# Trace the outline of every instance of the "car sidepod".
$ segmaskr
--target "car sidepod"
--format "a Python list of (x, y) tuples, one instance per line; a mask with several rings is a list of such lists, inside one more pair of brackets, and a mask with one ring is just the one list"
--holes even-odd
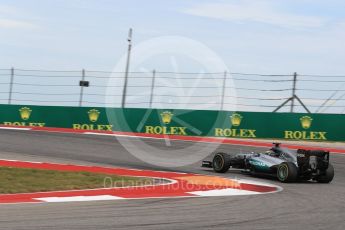
[(279, 165), (283, 162), (285, 162), (283, 160), (278, 158), (263, 154), (258, 154), (260, 155), (253, 156), (249, 159), (248, 160), (251, 170), (258, 172), (269, 173), (275, 173), (278, 166)]

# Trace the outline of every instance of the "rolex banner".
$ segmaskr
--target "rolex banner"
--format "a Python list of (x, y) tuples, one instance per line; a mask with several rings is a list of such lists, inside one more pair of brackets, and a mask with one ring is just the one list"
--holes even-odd
[(0, 121), (1, 125), (17, 126), (33, 126), (46, 127), (69, 128), (80, 130), (114, 131), (133, 132), (155, 134), (197, 136), (206, 136), (232, 138), (264, 138), (306, 140), (325, 141), (345, 141), (345, 115), (335, 114), (310, 114), (288, 113), (244, 112), (194, 110), (158, 109), (140, 109), (130, 108), (126, 109), (114, 108), (84, 107), (44, 106), (20, 105), (0, 105)]

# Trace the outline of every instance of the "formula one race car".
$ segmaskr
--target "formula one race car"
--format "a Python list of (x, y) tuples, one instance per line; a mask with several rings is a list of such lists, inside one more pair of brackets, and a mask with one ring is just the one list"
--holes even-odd
[(213, 168), (215, 172), (224, 173), (228, 171), (230, 167), (233, 168), (240, 169), (253, 175), (271, 175), (277, 177), (280, 182), (293, 182), (299, 180), (313, 180), (322, 183), (328, 183), (332, 181), (334, 176), (334, 171), (333, 167), (329, 162), (329, 152), (320, 150), (309, 150), (299, 149), (296, 151), (281, 147), (279, 143), (273, 143), (274, 145), (269, 151), (261, 153), (241, 153), (232, 155), (224, 153), (216, 153), (214, 156), (212, 161), (203, 161), (202, 167)]

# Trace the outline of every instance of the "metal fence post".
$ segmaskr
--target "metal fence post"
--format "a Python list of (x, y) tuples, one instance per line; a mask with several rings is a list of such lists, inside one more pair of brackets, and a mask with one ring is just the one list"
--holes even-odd
[(10, 72), (11, 72), (10, 76), (10, 80), (9, 93), (8, 104), (11, 104), (12, 102), (12, 94), (13, 90), (14, 76), (14, 68), (12, 67)]
[(285, 101), (272, 112), (276, 112), (282, 108), (286, 105), (291, 101), (290, 112), (293, 113), (294, 111), (295, 104), (294, 102), (295, 98), (308, 113), (311, 113), (309, 109), (307, 107), (302, 101), (296, 94), (296, 90), (297, 78), (298, 75), (296, 71), (293, 76), (293, 81), (292, 96)]
[(124, 108), (125, 108), (126, 102), (127, 91), (128, 79), (129, 70), (130, 62), (131, 51), (132, 43), (132, 28), (130, 28), (127, 41), (128, 41), (128, 45), (127, 58), (125, 74), (124, 84), (123, 91), (121, 107)]
[(292, 95), (291, 100), (292, 98), (291, 103), (290, 112), (293, 113), (294, 111), (294, 100), (296, 96), (296, 92), (295, 94), (296, 89), (297, 77), (297, 72), (294, 72), (293, 83)]
[(221, 110), (223, 110), (224, 106), (225, 91), (226, 85), (227, 71), (225, 71), (224, 74), (223, 82), (222, 91), (221, 106)]
[(153, 98), (155, 83), (156, 72), (157, 71), (153, 70), (152, 75), (151, 89), (150, 100), (150, 105), (149, 103), (150, 108), (152, 108)]
[[(81, 86), (80, 90), (80, 94), (79, 105), (80, 108), (82, 106), (83, 98), (83, 94), (84, 86), (81, 85), (80, 88)], [(85, 69), (82, 69), (82, 80), (84, 83), (85, 79)]]

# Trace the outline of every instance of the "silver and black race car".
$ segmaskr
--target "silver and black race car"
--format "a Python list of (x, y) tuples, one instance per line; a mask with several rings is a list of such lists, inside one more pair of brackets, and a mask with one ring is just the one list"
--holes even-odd
[(334, 168), (329, 162), (329, 152), (321, 150), (307, 150), (303, 149), (293, 150), (285, 148), (282, 148), (280, 143), (273, 143), (274, 145), (269, 151), (263, 152), (241, 153), (233, 155), (225, 153), (216, 153), (214, 156), (212, 161), (203, 161), (202, 167), (213, 168), (215, 172), (222, 173), (228, 172), (229, 168), (242, 169), (243, 172), (247, 172), (253, 175), (272, 175), (282, 182), (294, 182), (300, 180), (312, 180), (321, 183), (328, 183), (332, 181), (334, 176)]

